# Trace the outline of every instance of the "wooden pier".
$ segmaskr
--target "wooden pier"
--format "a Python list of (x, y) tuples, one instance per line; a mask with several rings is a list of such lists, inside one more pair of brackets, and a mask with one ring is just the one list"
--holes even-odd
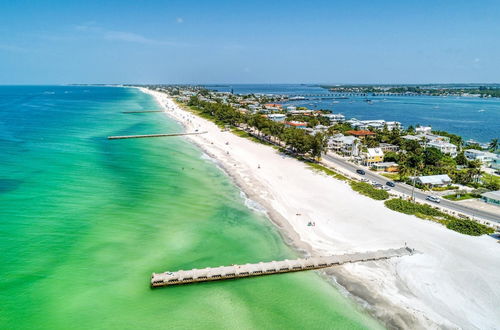
[(330, 256), (314, 257), (303, 259), (263, 262), (253, 264), (222, 266), (213, 268), (195, 269), (185, 271), (181, 270), (173, 272), (153, 273), (151, 277), (151, 287), (158, 287), (201, 282), (258, 276), (325, 268), (355, 262), (372, 261), (415, 254), (415, 250), (407, 247), (397, 249), (380, 250), (371, 252), (357, 253)]
[(164, 137), (182, 136), (187, 135), (195, 135), (208, 133), (205, 131), (201, 132), (181, 133), (161, 134), (157, 134), (137, 135), (117, 136), (109, 136), (108, 138), (109, 140), (122, 139), (143, 138)]

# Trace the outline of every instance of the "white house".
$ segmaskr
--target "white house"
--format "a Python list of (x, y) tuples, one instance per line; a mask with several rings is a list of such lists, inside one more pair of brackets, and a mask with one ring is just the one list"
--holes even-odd
[(481, 161), (481, 163), (487, 166), (491, 166), (490, 165), (495, 159), (499, 157), (499, 155), (490, 152), (473, 149), (468, 149), (464, 151), (464, 153), (465, 157), (469, 160), (477, 160)]
[(267, 117), (269, 119), (276, 122), (284, 122), (286, 118), (286, 115), (284, 114), (268, 114)]
[(451, 179), (447, 174), (442, 174), (444, 175), (440, 175), (420, 176), (415, 178), (416, 182), (420, 184), (432, 187), (445, 186), (451, 184), (452, 180)]
[(332, 123), (337, 122), (341, 122), (345, 121), (345, 116), (341, 114), (337, 114), (331, 113), (329, 114), (324, 114), (321, 116), (328, 118)]
[(424, 134), (431, 134), (432, 130), (432, 127), (430, 126), (418, 126), (415, 128), (415, 132), (417, 133)]
[(337, 134), (329, 138), (327, 145), (328, 149), (340, 153), (350, 156), (359, 156), (359, 139), (353, 136), (345, 136), (341, 134)]
[(437, 149), (441, 151), (442, 153), (447, 154), (453, 157), (457, 156), (457, 146), (453, 144), (448, 142), (435, 140), (427, 143), (427, 147), (432, 147)]

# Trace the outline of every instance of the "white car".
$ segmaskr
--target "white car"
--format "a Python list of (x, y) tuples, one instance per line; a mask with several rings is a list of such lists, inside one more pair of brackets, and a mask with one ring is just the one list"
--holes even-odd
[(427, 198), (425, 199), (435, 203), (440, 203), (440, 199), (437, 197), (429, 195), (430, 196), (425, 197)]

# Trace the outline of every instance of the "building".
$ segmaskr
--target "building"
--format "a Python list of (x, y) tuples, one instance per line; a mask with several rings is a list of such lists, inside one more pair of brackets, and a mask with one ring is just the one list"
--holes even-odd
[(387, 143), (380, 143), (379, 147), (381, 148), (384, 153), (389, 152), (396, 152), (400, 150), (399, 146)]
[(481, 194), (481, 199), (487, 203), (489, 204), (498, 205), (500, 206), (500, 190), (496, 191), (492, 191)]
[(364, 153), (363, 165), (367, 166), (371, 166), (376, 163), (379, 163), (383, 161), (384, 154), (381, 148), (368, 148), (366, 153)]
[(346, 132), (347, 134), (360, 138), (364, 138), (367, 136), (375, 136), (376, 134), (376, 133), (366, 130), (350, 130)]
[(321, 116), (328, 118), (331, 123), (334, 123), (341, 122), (345, 121), (345, 116), (341, 114), (337, 114), (331, 113), (329, 114), (324, 114)]
[(281, 104), (267, 103), (269, 104), (265, 104), (264, 107), (266, 109), (274, 111), (280, 111), (282, 110), (282, 106)]
[(288, 127), (293, 127), (302, 129), (306, 129), (307, 127), (307, 123), (303, 122), (295, 121), (285, 121), (285, 126)]
[(331, 150), (348, 156), (355, 156), (355, 157), (359, 155), (359, 144), (360, 140), (353, 136), (345, 136), (341, 134), (337, 134), (331, 137), (330, 137), (327, 143), (327, 147)]
[(393, 162), (382, 162), (380, 163), (376, 163), (372, 165), (373, 169), (377, 171), (394, 172), (398, 172), (399, 170), (399, 166), (397, 163)]
[(473, 149), (468, 149), (464, 151), (464, 153), (465, 157), (469, 160), (477, 160), (481, 161), (482, 164), (489, 167), (493, 161), (499, 157), (500, 157), (499, 155), (490, 152)]
[(500, 156), (495, 157), (497, 158), (492, 159), (492, 162), (490, 163), (490, 167), (496, 170), (500, 171)]
[(377, 130), (383, 130), (385, 126), (386, 128), (390, 130), (394, 130), (395, 129), (399, 130), (402, 126), (400, 122), (392, 121), (387, 122), (384, 120), (358, 120), (354, 118), (353, 118), (345, 122), (350, 124), (353, 128), (360, 130), (365, 130), (369, 128), (371, 128)]
[(269, 119), (276, 122), (284, 122), (286, 118), (286, 115), (284, 114), (268, 114), (267, 117)]
[(432, 132), (432, 127), (430, 126), (418, 126), (415, 128), (415, 132), (418, 134), (431, 134)]
[(446, 174), (442, 174), (444, 175), (440, 175), (420, 176), (415, 178), (416, 183), (426, 186), (431, 187), (438, 187), (450, 185), (452, 182), (451, 178)]
[(394, 121), (389, 121), (384, 124), (386, 125), (388, 130), (401, 130), (402, 128), (402, 124), (400, 122)]
[(441, 151), (442, 153), (450, 155), (451, 157), (455, 157), (457, 154), (457, 146), (451, 143), (443, 141), (435, 140), (427, 143), (427, 147), (432, 147), (437, 149)]

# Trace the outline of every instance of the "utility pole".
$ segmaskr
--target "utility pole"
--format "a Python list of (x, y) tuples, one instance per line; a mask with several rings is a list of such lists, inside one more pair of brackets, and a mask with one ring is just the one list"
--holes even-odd
[(412, 202), (415, 202), (414, 195), (415, 186), (416, 176), (416, 168), (414, 171), (413, 181), (412, 194), (411, 196)]

